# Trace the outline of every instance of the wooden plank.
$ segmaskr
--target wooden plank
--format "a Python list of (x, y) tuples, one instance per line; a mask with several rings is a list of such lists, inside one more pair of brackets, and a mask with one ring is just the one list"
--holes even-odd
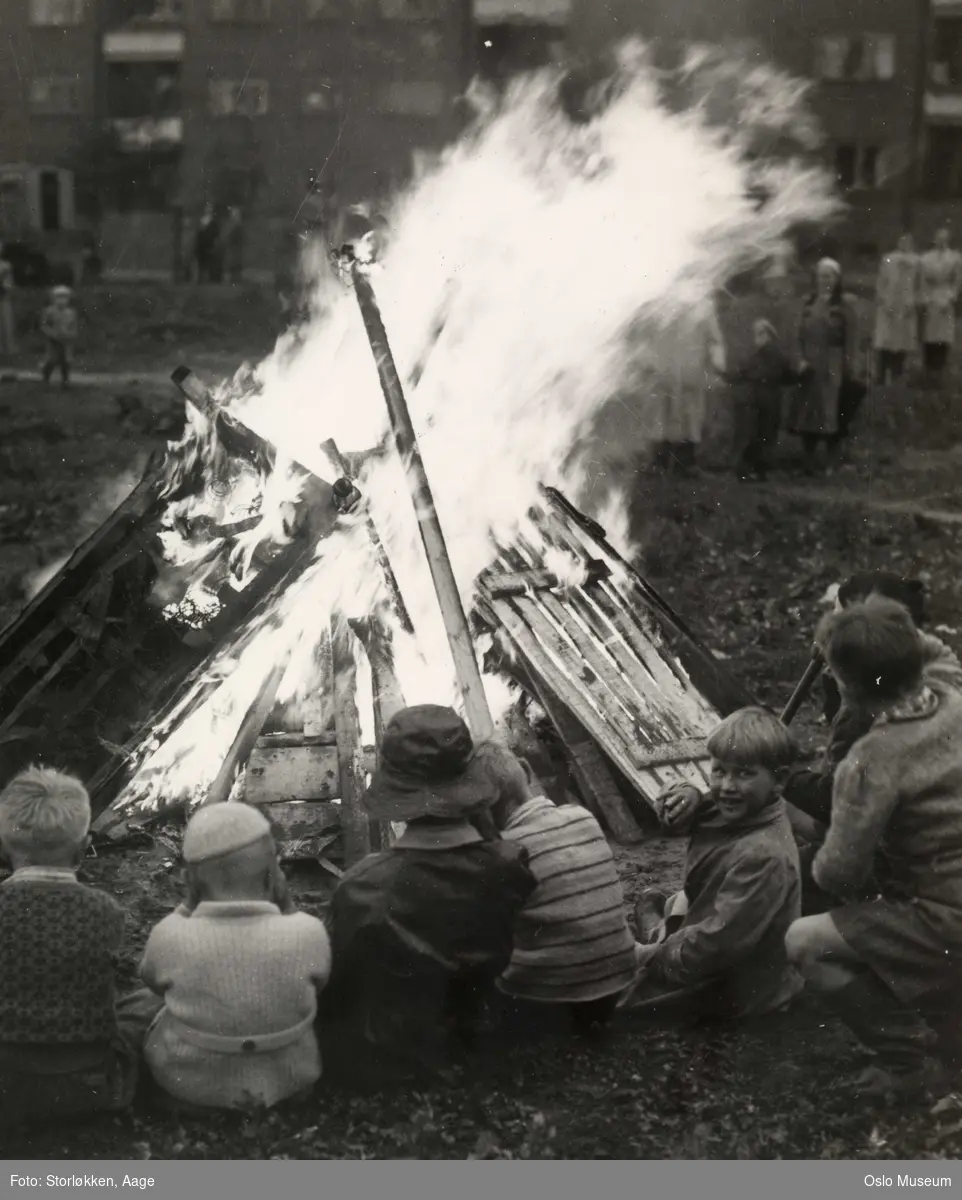
[(568, 710), (544, 690), (538, 692), (537, 698), (554, 725), (570, 757), (573, 773), (586, 802), (599, 813), (613, 836), (622, 844), (635, 844), (643, 839), (643, 834), (617, 786), (610, 770), (596, 743), (585, 733), (584, 729)]
[(245, 796), (248, 803), (259, 805), (272, 803), (317, 800), (331, 800), (339, 797), (341, 791), (337, 746), (296, 746), (268, 747), (258, 743), (251, 754), (246, 773)]
[[(637, 744), (645, 735), (644, 727), (624, 706), (619, 695), (612, 691), (613, 681), (600, 663), (594, 649), (586, 642), (584, 648), (570, 641), (566, 630), (563, 636), (547, 619), (539, 603), (524, 596), (511, 601), (541, 645), (550, 650), (568, 678), (583, 692), (591, 694), (596, 710), (603, 714), (606, 721), (621, 738), (633, 761)], [(585, 659), (585, 667), (578, 663), (578, 657)], [(504, 602), (497, 602), (499, 612), (504, 606)]]
[(539, 691), (542, 686), (562, 705), (575, 714), (588, 733), (606, 750), (614, 763), (633, 782), (639, 782), (639, 776), (623, 738), (612, 730), (604, 714), (596, 710), (594, 697), (589, 695), (558, 666), (551, 655), (546, 653), (521, 616), (508, 604), (501, 602), (494, 606), (492, 617), (496, 623), (500, 623), (513, 642), (531, 678), (538, 680)]
[(655, 747), (638, 755), (641, 766), (650, 767), (670, 766), (710, 760), (711, 756), (707, 750), (704, 738), (687, 738)]
[(322, 747), (337, 746), (336, 733), (328, 732), (316, 734), (300, 734), (288, 732), (278, 732), (276, 733), (262, 733), (258, 740), (258, 746), (267, 749), (278, 749), (300, 747)]
[(226, 756), (208, 792), (205, 803), (216, 803), (225, 801), (229, 798), (238, 770), (248, 762), (264, 724), (275, 705), (277, 693), (287, 669), (288, 659), (285, 654), (283, 661), (276, 664), (265, 677), (233, 740)]
[[(317, 836), (340, 827), (341, 813), (340, 805), (329, 802), (301, 801), (271, 801), (257, 805), (284, 839), (294, 840)], [(251, 803), (249, 794), (245, 799)]]
[(356, 663), (354, 653), (355, 638), (346, 622), (335, 620), (332, 624), (331, 637), (334, 678), (334, 715), (337, 740), (336, 755), (341, 794), (343, 846), (344, 861), (349, 868), (372, 851), (369, 821), (361, 803), (366, 784), (362, 752), (359, 718), (356, 702)]

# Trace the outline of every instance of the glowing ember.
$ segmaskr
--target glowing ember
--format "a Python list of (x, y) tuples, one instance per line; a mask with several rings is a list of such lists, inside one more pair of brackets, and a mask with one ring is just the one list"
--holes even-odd
[[(391, 237), (371, 275), (402, 379), (409, 380), (408, 399), (462, 595), (468, 605), (477, 576), (493, 559), (493, 540), (508, 546), (519, 533), (539, 539), (525, 515), (539, 501), (538, 484), (554, 484), (601, 518), (614, 542), (627, 542), (627, 523), (619, 495), (579, 449), (601, 407), (629, 384), (638, 358), (658, 359), (659, 331), (686, 318), (734, 274), (777, 255), (791, 226), (831, 216), (834, 206), (827, 177), (797, 162), (769, 161), (759, 153), (759, 136), (809, 138), (811, 127), (797, 83), (764, 68), (738, 72), (718, 60), (692, 59), (687, 68), (695, 106), (676, 113), (660, 102), (658, 83), (636, 45), (623, 52), (619, 85), (604, 110), (583, 124), (572, 124), (557, 102), (559, 77), (551, 72), (517, 82), (501, 105), (490, 102), (470, 132), (396, 204), (389, 217)], [(196, 416), (174, 456), (170, 495), (201, 469), (209, 480), (230, 481), (227, 495), (176, 500), (186, 515), (224, 525), (239, 509), (259, 515), (259, 525), (233, 539), (229, 561), (244, 574), (259, 543), (284, 544), (305, 478), (293, 461), (331, 483), (338, 474), (320, 447), (330, 437), (345, 454), (383, 445), (388, 420), (369, 346), (350, 287), (328, 269), (320, 271), (309, 329), (282, 339), (271, 358), (220, 397), (241, 421), (290, 457), (265, 479), (252, 470), (231, 476), (211, 439), (209, 423)], [(158, 796), (203, 795), (258, 687), (278, 662), (289, 662), (278, 700), (296, 703), (318, 685), (315, 648), (332, 615), (359, 617), (388, 608), (388, 593), (362, 515), (344, 517), (318, 544), (316, 562), (244, 633), (242, 653), (213, 697), (143, 753), (122, 802), (150, 806)], [(401, 464), (393, 454), (373, 453), (363, 462), (357, 480), (411, 613), (417, 640), (394, 629), (395, 666), (408, 703), (453, 701), (454, 689), (450, 656)], [(556, 550), (546, 564), (569, 588), (583, 579), (584, 565)], [(503, 713), (510, 697), (506, 685), (489, 676), (491, 710)], [(189, 538), (166, 546), (172, 561), (188, 564)], [(705, 98), (721, 94), (727, 127)], [(761, 185), (769, 199), (760, 210), (748, 193)]]

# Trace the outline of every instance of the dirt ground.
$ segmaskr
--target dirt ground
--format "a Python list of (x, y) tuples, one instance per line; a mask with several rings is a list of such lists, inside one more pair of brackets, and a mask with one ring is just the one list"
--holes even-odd
[[(954, 1158), (962, 1155), (962, 1098), (949, 1097), (937, 1105), (875, 1112), (859, 1107), (844, 1082), (865, 1060), (848, 1034), (814, 1000), (804, 998), (790, 1013), (740, 1027), (680, 1024), (640, 1017), (623, 1021), (603, 1044), (584, 1049), (549, 1027), (533, 1044), (486, 1050), (462, 1068), (458, 1085), (396, 1095), (354, 1096), (322, 1087), (308, 1106), (282, 1107), (267, 1117), (184, 1120), (144, 1110), (82, 1127), (50, 1129), (0, 1139), (0, 1157), (145, 1159), (150, 1158)], [(642, 550), (640, 565), (653, 583), (762, 701), (781, 706), (805, 667), (821, 597), (828, 586), (856, 569), (884, 568), (918, 575), (930, 588), (930, 626), (962, 650), (962, 560), (956, 527), (917, 514), (880, 509), (886, 501), (912, 499), (931, 509), (958, 511), (962, 399), (940, 400), (915, 393), (876, 396), (862, 423), (853, 464), (827, 480), (801, 481), (781, 471), (767, 485), (741, 485), (729, 474), (711, 473), (691, 482), (640, 475), (633, 482), (633, 533)], [(70, 393), (21, 382), (0, 386), (0, 625), (10, 620), (43, 573), (101, 520), (162, 439), (170, 399), (161, 391), (80, 388)], [(130, 939), (121, 967), (123, 985), (132, 985), (146, 933), (176, 903), (179, 890), (176, 838), (162, 833), (142, 845), (88, 859), (83, 875), (117, 896), (129, 913)], [(647, 884), (680, 885), (684, 842), (654, 836), (637, 848), (617, 852), (628, 903)], [(154, 346), (118, 347), (115, 333), (99, 364), (164, 370), (183, 360), (184, 345), (161, 332)], [(322, 900), (317, 879), (301, 868), (291, 882), (302, 906), (319, 913)], [(207, 300), (222, 353), (240, 347), (246, 316), (227, 328)], [(812, 705), (799, 722), (804, 740), (813, 747), (822, 734)]]

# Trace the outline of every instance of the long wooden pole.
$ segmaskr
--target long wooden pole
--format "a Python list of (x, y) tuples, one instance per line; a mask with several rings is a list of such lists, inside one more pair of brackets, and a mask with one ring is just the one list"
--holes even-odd
[(815, 652), (781, 715), (781, 721), (786, 725), (790, 724), (810, 692), (812, 687), (824, 668), (824, 662), (820, 653)]
[(408, 408), (372, 286), (361, 264), (355, 261), (351, 266), (354, 288), (374, 357), (391, 421), (397, 450), (405, 466), (420, 531), (446, 631), (468, 723), (475, 738), (489, 738), (494, 729), (467, 621)]

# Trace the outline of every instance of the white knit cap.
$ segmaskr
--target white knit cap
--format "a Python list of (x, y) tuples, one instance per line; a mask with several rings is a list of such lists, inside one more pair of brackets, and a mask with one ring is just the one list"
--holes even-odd
[(242, 802), (224, 801), (201, 808), (188, 822), (183, 841), (183, 857), (185, 862), (193, 864), (229, 854), (251, 845), (271, 835), (271, 824), (259, 810)]

